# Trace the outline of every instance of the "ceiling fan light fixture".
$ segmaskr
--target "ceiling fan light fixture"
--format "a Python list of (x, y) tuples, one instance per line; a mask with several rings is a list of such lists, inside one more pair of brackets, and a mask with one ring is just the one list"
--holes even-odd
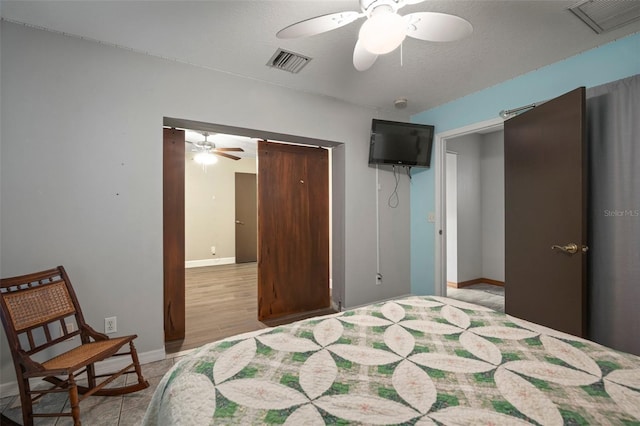
[(205, 166), (212, 165), (218, 162), (218, 158), (213, 154), (209, 152), (199, 152), (201, 153), (196, 154), (194, 158), (194, 161), (199, 164)]
[(359, 39), (365, 49), (371, 53), (379, 55), (389, 53), (397, 48), (402, 43), (406, 36), (407, 25), (404, 19), (389, 7), (381, 6), (376, 8), (362, 26), (359, 32)]

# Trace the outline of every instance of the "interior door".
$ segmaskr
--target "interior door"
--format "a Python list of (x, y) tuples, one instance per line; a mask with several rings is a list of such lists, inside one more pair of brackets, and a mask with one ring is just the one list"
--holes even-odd
[(166, 341), (184, 339), (185, 329), (185, 226), (185, 132), (182, 130), (163, 128), (163, 229), (164, 301), (164, 332)]
[(586, 198), (585, 89), (579, 88), (505, 121), (505, 310), (508, 314), (575, 335), (584, 336), (586, 332), (586, 254), (587, 235)]
[(259, 141), (258, 147), (258, 227), (260, 236), (258, 246), (258, 316), (260, 320), (272, 319), (288, 315), (328, 308), (330, 304), (329, 287), (329, 199), (328, 154), (325, 149)]
[(235, 259), (236, 263), (257, 262), (257, 207), (256, 174), (252, 173), (235, 173)]

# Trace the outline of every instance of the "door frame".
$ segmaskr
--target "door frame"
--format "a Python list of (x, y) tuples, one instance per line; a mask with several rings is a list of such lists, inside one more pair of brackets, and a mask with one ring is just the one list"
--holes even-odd
[(447, 140), (479, 132), (487, 133), (504, 129), (504, 119), (499, 117), (493, 119), (471, 124), (458, 128), (439, 133), (434, 136), (435, 194), (435, 282), (434, 287), (435, 295), (440, 296), (446, 296), (447, 290), (446, 219), (446, 144)]
[[(344, 306), (345, 294), (346, 266), (344, 261), (346, 236), (345, 224), (346, 206), (346, 149), (344, 143), (259, 130), (231, 126), (170, 117), (163, 117), (163, 128), (171, 128), (207, 131), (211, 133), (223, 133), (262, 139), (279, 142), (331, 148), (329, 154), (330, 204), (330, 240), (329, 244), (330, 256), (330, 271), (329, 276), (331, 289), (331, 302), (333, 307), (339, 310)], [(172, 228), (165, 227), (162, 232), (172, 232)], [(180, 224), (172, 225), (184, 228), (184, 221)], [(167, 200), (166, 195), (163, 194), (163, 206)], [(165, 281), (163, 289), (168, 285)], [(165, 336), (164, 342), (168, 341)], [(184, 295), (184, 285), (182, 291)]]

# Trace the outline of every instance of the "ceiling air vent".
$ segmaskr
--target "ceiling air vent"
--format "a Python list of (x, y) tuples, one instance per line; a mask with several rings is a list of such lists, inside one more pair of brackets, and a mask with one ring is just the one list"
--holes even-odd
[(604, 33), (623, 26), (640, 19), (640, 1), (628, 0), (619, 0), (615, 1), (607, 0), (589, 0), (578, 3), (568, 9), (598, 34)]
[(282, 49), (278, 49), (267, 63), (267, 66), (279, 69), (293, 73), (298, 73), (311, 59), (311, 58), (292, 52), (287, 51)]

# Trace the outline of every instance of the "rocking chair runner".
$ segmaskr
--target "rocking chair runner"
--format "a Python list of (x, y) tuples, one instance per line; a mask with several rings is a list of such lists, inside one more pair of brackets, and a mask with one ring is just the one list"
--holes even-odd
[[(137, 335), (110, 338), (106, 335), (98, 332), (86, 324), (76, 296), (64, 267), (60, 266), (54, 269), (0, 280), (0, 315), (11, 350), (19, 387), (24, 426), (32, 425), (35, 417), (72, 417), (75, 425), (81, 425), (79, 403), (90, 395), (115, 396), (137, 391), (148, 387), (149, 383), (144, 379), (133, 342)], [(68, 391), (71, 411), (58, 413), (34, 413), (32, 403), (48, 393)], [(96, 375), (95, 363), (111, 357), (131, 355), (131, 363), (114, 373)], [(80, 342), (76, 347), (45, 361), (36, 361), (47, 354), (57, 345), (79, 335)], [(137, 383), (127, 386), (106, 388), (105, 386), (124, 374), (137, 374)], [(45, 389), (31, 390), (30, 379), (39, 378), (54, 385)], [(77, 385), (77, 377), (86, 372), (87, 386)], [(78, 329), (69, 333), (66, 325), (74, 321)], [(118, 352), (128, 343), (130, 352)], [(2, 416), (2, 423), (15, 424)], [(96, 378), (106, 378), (99, 383)]]

